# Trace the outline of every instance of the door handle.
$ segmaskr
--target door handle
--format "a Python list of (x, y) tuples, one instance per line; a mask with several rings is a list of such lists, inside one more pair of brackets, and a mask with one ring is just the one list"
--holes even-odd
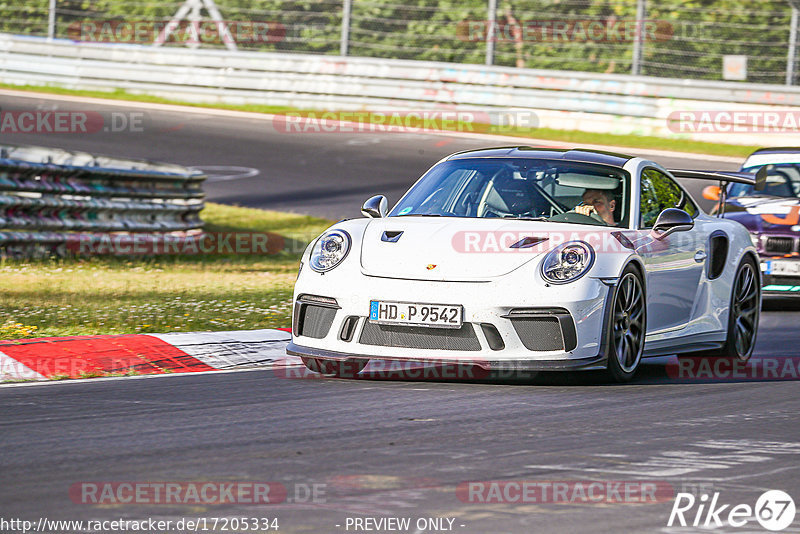
[(707, 256), (707, 253), (702, 250), (698, 250), (694, 256), (694, 260), (698, 263), (701, 263), (706, 260)]

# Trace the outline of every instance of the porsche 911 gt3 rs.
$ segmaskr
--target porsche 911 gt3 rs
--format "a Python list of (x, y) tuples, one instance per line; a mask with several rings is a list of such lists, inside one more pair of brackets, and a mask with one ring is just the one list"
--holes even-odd
[(745, 360), (752, 354), (757, 332), (761, 297), (759, 259), (746, 228), (734, 221), (705, 215), (675, 178), (687, 177), (763, 186), (763, 175), (706, 171), (671, 171), (643, 158), (596, 151), (503, 147), (456, 153), (441, 160), (420, 178), (390, 211), (384, 196), (371, 197), (361, 209), (366, 217), (338, 222), (310, 244), (303, 255), (294, 293), (293, 336), (286, 352), (301, 357), (310, 369), (336, 375), (343, 367), (360, 369), (372, 360), (470, 364), (493, 370), (606, 370), (618, 382), (632, 379), (643, 358), (678, 353), (704, 353)]

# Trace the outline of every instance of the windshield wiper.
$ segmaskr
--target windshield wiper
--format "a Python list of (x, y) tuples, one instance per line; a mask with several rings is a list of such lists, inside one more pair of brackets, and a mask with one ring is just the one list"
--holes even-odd
[(398, 215), (394, 217), (410, 217), (414, 216), (419, 217), (440, 217), (443, 215), (439, 214), (417, 214), (412, 213), (408, 214)]

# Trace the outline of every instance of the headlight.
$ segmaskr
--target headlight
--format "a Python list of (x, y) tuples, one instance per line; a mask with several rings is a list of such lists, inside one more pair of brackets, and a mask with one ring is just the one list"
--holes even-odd
[(326, 272), (336, 267), (347, 255), (350, 249), (351, 243), (351, 239), (348, 233), (342, 230), (332, 230), (326, 232), (317, 240), (312, 249), (309, 263), (311, 268), (317, 272)]
[(581, 241), (574, 241), (560, 245), (548, 253), (542, 263), (542, 275), (545, 280), (554, 284), (562, 284), (571, 282), (580, 278), (589, 271), (595, 260), (595, 252), (589, 244)]
[(753, 233), (751, 233), (750, 236), (752, 242), (755, 247), (758, 247), (760, 239), (760, 238), (759, 234)]

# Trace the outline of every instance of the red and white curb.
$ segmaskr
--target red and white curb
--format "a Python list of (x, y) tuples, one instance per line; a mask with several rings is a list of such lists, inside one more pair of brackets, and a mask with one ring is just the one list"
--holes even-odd
[(284, 349), (291, 338), (290, 333), (282, 329), (263, 329), (264, 330), (215, 332), (85, 336), (0, 341), (0, 381), (43, 380), (58, 378), (79, 378), (133, 374), (155, 374), (201, 372), (282, 365), (301, 364), (300, 359), (287, 357)]

